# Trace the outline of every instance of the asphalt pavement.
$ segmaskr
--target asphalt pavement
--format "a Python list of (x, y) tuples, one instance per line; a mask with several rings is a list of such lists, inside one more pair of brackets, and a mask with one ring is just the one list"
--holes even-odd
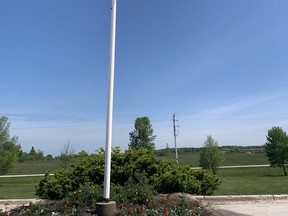
[(273, 215), (280, 216), (288, 216), (288, 195), (251, 195), (247, 196), (220, 196), (200, 197), (200, 200), (203, 201), (208, 208), (212, 216), (275, 216)]

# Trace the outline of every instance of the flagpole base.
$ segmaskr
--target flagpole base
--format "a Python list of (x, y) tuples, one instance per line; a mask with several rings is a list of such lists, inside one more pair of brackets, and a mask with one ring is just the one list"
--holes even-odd
[(102, 201), (104, 202), (100, 202), (96, 203), (96, 214), (99, 216), (115, 216), (117, 215), (116, 206), (116, 202), (114, 201), (107, 201), (109, 202)]

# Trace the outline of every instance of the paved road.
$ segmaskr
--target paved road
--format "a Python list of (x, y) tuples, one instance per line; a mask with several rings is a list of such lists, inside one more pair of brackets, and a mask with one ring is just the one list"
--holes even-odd
[[(46, 175), (44, 174), (26, 174), (24, 175), (4, 175), (0, 176), (0, 178), (12, 178), (27, 177), (43, 177)], [(52, 176), (55, 174), (50, 174), (48, 175)]]
[(271, 202), (269, 203), (250, 203), (234, 204), (216, 205), (212, 206), (214, 209), (214, 213), (213, 211), (212, 216), (275, 216), (283, 216), (288, 215), (288, 207), (287, 209), (288, 202)]
[(202, 200), (210, 207), (212, 216), (271, 216), (276, 215), (280, 216), (284, 215), (288, 215), (288, 195), (251, 195), (247, 196), (216, 196), (204, 197)]
[[(261, 167), (268, 167), (271, 165), (267, 164), (263, 164), (265, 165), (246, 165), (232, 166), (222, 166), (218, 167), (221, 169), (234, 168), (246, 168)], [(203, 169), (200, 167), (193, 167), (190, 169)]]

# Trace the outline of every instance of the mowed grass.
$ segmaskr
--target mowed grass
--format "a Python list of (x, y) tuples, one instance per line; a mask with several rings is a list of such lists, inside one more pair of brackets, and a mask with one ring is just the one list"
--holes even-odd
[(269, 195), (278, 194), (288, 194), (288, 177), (283, 175), (283, 168), (263, 167), (256, 168), (239, 168), (219, 169), (218, 173), (221, 177), (222, 183), (219, 189), (215, 191), (214, 195), (258, 195), (271, 194)]
[[(224, 153), (224, 159), (223, 166), (227, 166), (246, 165), (254, 165), (269, 164), (267, 158), (264, 153), (257, 153), (253, 154), (243, 153)], [(178, 160), (180, 165), (190, 165), (194, 167), (198, 167), (199, 165), (200, 156), (200, 152), (187, 152), (178, 155)], [(175, 157), (174, 153), (169, 155), (160, 157), (158, 158), (164, 158), (175, 161)]]
[(36, 198), (35, 191), (35, 185), (39, 182), (42, 177), (23, 177), (21, 178), (0, 178), (0, 199), (19, 199)]
[[(233, 195), (278, 194), (288, 194), (288, 177), (284, 177), (282, 168), (260, 167), (258, 168), (239, 168), (219, 169), (218, 173), (222, 181), (221, 185), (217, 191), (215, 191), (214, 195)], [(23, 177), (19, 178), (0, 178), (0, 199), (10, 199), (31, 198), (35, 198), (35, 187), (43, 177)], [(49, 170), (53, 170), (61, 167), (61, 162), (56, 160), (52, 161), (36, 161), (32, 162), (18, 163), (13, 171), (8, 174), (34, 174), (45, 173)], [(223, 165), (229, 165), (233, 166), (238, 165), (248, 165), (269, 164), (264, 153), (255, 154), (239, 153), (233, 153), (229, 154), (224, 154), (225, 160)], [(179, 154), (179, 165), (191, 165), (198, 168), (200, 155), (199, 152), (186, 152), (188, 153)], [(174, 160), (175, 162), (175, 155), (171, 155), (164, 157), (159, 157)]]
[[(35, 194), (35, 187), (40, 181), (44, 177), (14, 177), (12, 178), (0, 178), (0, 199), (17, 199), (38, 198)], [(61, 167), (61, 162), (58, 160), (53, 160), (51, 161), (29, 161), (21, 163), (17, 163), (13, 170), (6, 175), (13, 175), (34, 174), (44, 174), (48, 171), (54, 172), (52, 171)]]
[[(257, 168), (239, 168), (219, 169), (218, 173), (222, 181), (221, 185), (217, 191), (215, 191), (214, 195), (246, 195), (281, 194), (288, 194), (288, 177), (284, 176), (282, 168), (264, 167)], [(265, 164), (269, 164), (267, 158), (264, 153), (257, 153), (253, 154), (243, 153), (224, 153), (224, 166), (258, 165)], [(188, 152), (179, 155), (179, 165), (190, 165), (194, 167), (199, 167), (200, 152)], [(165, 157), (175, 161), (175, 155), (170, 155)]]
[(17, 163), (13, 170), (12, 170), (8, 173), (9, 175), (26, 174), (44, 174), (48, 171), (51, 171), (56, 169), (61, 168), (61, 162), (58, 160), (53, 160), (49, 161), (29, 161), (21, 163)]

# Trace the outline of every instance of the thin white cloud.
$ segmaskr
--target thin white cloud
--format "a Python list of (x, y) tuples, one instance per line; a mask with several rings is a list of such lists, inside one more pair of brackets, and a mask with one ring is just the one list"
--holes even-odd
[(288, 112), (286, 111), (288, 91), (284, 90), (285, 91), (278, 91), (266, 92), (250, 95), (230, 101), (220, 106), (210, 108), (200, 112), (189, 115), (182, 116), (179, 120), (180, 127), (179, 142), (179, 146), (184, 146), (197, 147), (201, 146), (208, 134), (211, 134), (215, 139), (219, 140), (220, 145), (260, 145), (264, 144), (267, 130), (273, 126), (281, 126), (285, 131), (285, 127), (288, 117)]
[[(239, 113), (241, 114), (245, 111), (246, 115), (252, 112), (253, 115), (256, 114), (257, 108), (261, 108), (262, 111), (265, 110), (265, 106), (263, 106), (273, 102), (273, 104), (275, 100), (282, 99), (283, 106), (282, 107), (284, 108), (286, 103), (284, 99), (284, 98), (288, 97), (288, 90), (283, 90), (285, 91), (280, 91), (264, 92), (251, 95), (252, 94), (236, 99), (234, 99), (231, 103), (231, 99), (225, 104), (215, 107), (210, 108), (198, 113), (192, 115), (188, 115), (183, 118), (194, 118), (198, 116), (202, 116), (214, 114), (219, 116), (224, 115), (235, 114)], [(270, 112), (274, 110), (272, 110), (266, 110), (266, 112)], [(278, 105), (275, 109), (279, 109)]]

